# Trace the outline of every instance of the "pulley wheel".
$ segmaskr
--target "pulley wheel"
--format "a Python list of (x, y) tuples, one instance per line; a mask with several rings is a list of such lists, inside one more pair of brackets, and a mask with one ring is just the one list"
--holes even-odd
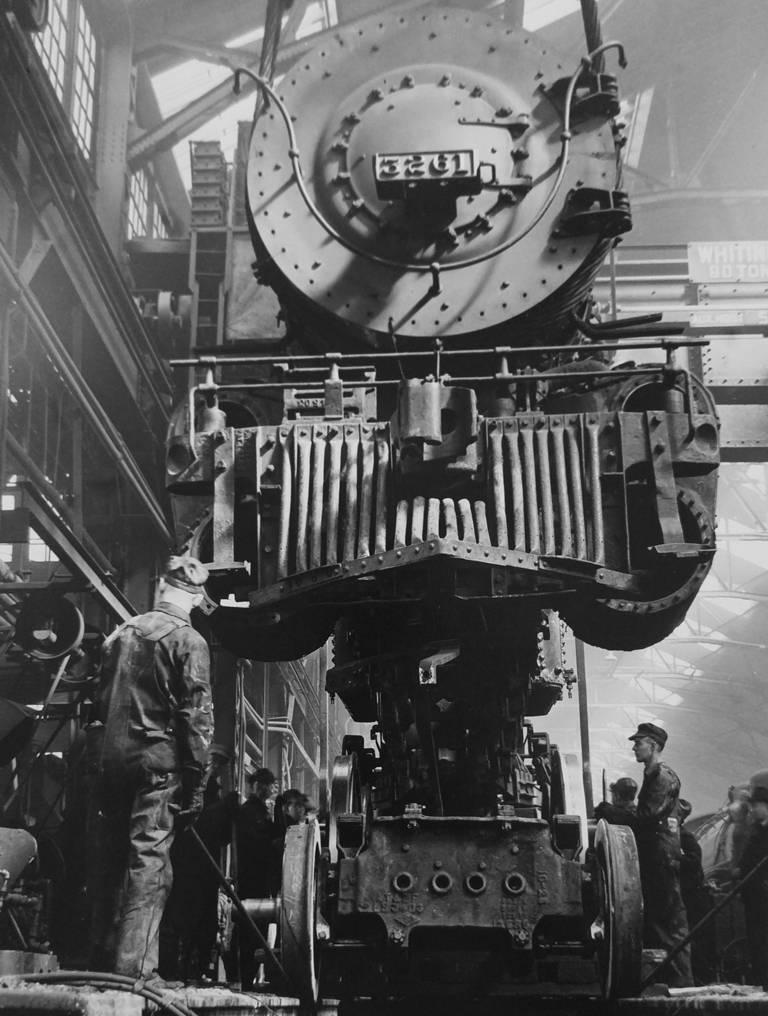
[(332, 770), (329, 814), (328, 823), (328, 844), (330, 863), (335, 865), (338, 860), (338, 833), (337, 816), (341, 814), (357, 813), (361, 811), (361, 790), (357, 754), (354, 752), (347, 755), (336, 756)]
[(319, 987), (317, 945), (317, 932), (320, 915), (320, 838), (318, 822), (314, 820), (291, 827), (287, 830), (282, 871), (282, 902), (280, 912), (280, 926), (282, 965), (288, 981), (287, 988), (305, 1004), (317, 1002)]
[(598, 957), (603, 997), (610, 999), (633, 996), (639, 993), (641, 983), (643, 911), (638, 855), (634, 835), (628, 826), (608, 824), (604, 819), (597, 823), (594, 845), (597, 864), (597, 879), (596, 892), (598, 912), (593, 931), (598, 939)]
[(49, 590), (42, 590), (29, 594), (20, 611), (16, 622), (14, 639), (28, 655), (37, 660), (48, 661), (61, 658), (78, 647), (84, 635), (84, 622), (81, 612), (73, 603), (57, 593)]

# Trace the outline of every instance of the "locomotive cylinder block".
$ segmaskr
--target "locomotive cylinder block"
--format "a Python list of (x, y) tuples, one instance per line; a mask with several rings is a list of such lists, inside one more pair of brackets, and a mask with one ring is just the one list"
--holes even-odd
[[(566, 922), (582, 913), (582, 866), (551, 852), (547, 822), (517, 817), (508, 820), (420, 816), (416, 819), (380, 818), (373, 821), (367, 846), (354, 860), (341, 860), (339, 871), (339, 913), (375, 916), (385, 926), (388, 938), (395, 929), (404, 933), (397, 938), (401, 948), (406, 948), (414, 928), (427, 935), (429, 930), (447, 927), (506, 930), (513, 946), (531, 949), (537, 923), (544, 918)], [(408, 868), (402, 868), (402, 853), (407, 846)]]

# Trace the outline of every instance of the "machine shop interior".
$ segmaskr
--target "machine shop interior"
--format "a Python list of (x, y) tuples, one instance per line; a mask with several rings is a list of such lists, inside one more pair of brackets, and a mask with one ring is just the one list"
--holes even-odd
[[(761, 0), (0, 0), (0, 1010), (231, 1012), (503, 1011), (632, 1013), (648, 1008), (768, 1011), (768, 992), (751, 985), (741, 899), (717, 881), (727, 855), (728, 805), (768, 763), (765, 675), (768, 636), (768, 88), (768, 4)], [(306, 795), (311, 833), (286, 840), (281, 889), (245, 908), (266, 929), (259, 985), (247, 992), (224, 955), (240, 905), (232, 847), (222, 847), (219, 926), (207, 975), (164, 997), (87, 977), (90, 921), (86, 745), (104, 639), (126, 620), (150, 609), (169, 554), (190, 553), (210, 569), (204, 602), (191, 621), (209, 644), (219, 791), (246, 799), (249, 773), (270, 769), (278, 788)], [(618, 896), (627, 873), (622, 837), (601, 848), (593, 810), (621, 776), (643, 781), (627, 738), (644, 724), (664, 730), (717, 912), (707, 984), (653, 992), (656, 955), (623, 927)], [(553, 219), (554, 227), (533, 257), (519, 255)], [(444, 142), (435, 125), (448, 109), (454, 129)]]

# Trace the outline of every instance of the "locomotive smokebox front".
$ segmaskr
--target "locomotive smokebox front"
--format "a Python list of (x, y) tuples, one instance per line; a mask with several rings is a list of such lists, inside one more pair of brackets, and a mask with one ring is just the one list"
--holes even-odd
[(618, 189), (615, 80), (552, 54), (531, 35), (506, 29), (480, 13), (424, 9), (410, 13), (379, 15), (323, 41), (287, 73), (255, 126), (249, 156), (248, 205), (262, 277), (276, 289), (291, 321), (312, 321), (312, 331), (338, 346), (340, 334), (391, 349), (392, 334), (414, 338), (502, 334), (505, 341), (555, 342), (566, 332), (570, 311), (579, 309), (614, 236), (630, 227), (626, 198)]

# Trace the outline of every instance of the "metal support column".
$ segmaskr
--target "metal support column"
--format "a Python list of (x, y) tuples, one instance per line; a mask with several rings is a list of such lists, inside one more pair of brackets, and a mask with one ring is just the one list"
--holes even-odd
[(583, 778), (586, 813), (588, 818), (592, 817), (594, 809), (594, 799), (592, 781), (589, 730), (588, 700), (586, 682), (586, 672), (584, 643), (579, 639), (575, 639), (575, 646), (580, 732)]

